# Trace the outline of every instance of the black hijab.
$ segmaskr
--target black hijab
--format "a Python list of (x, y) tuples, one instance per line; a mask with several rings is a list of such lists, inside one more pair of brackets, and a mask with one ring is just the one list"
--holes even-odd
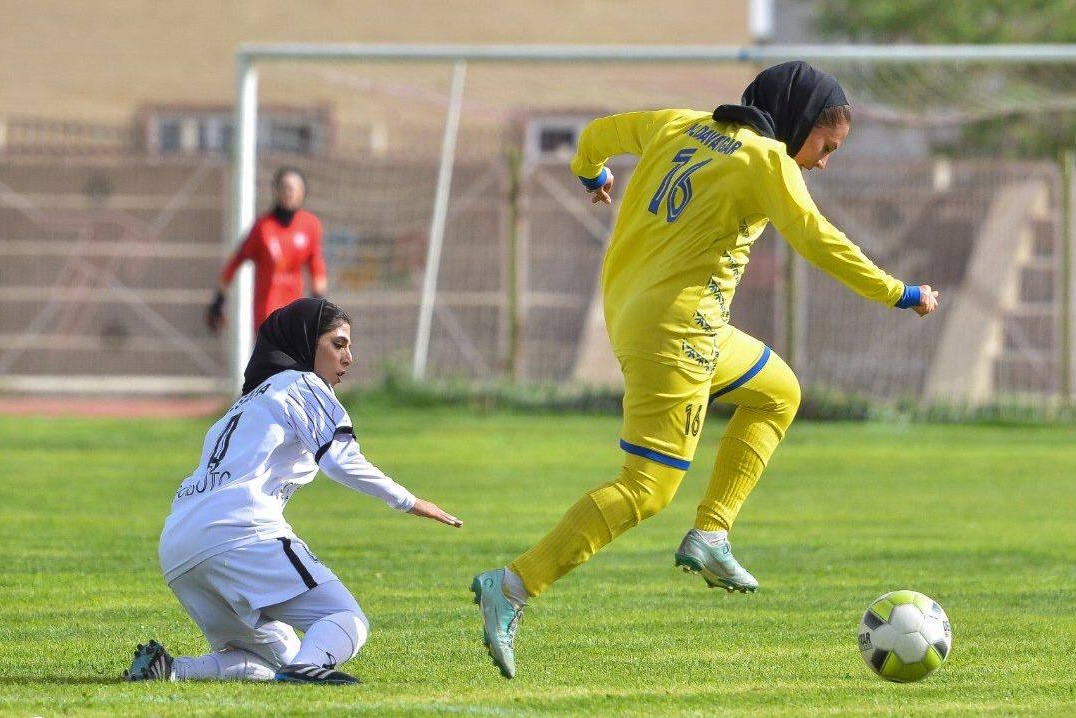
[(286, 370), (313, 372), (322, 311), (326, 300), (319, 298), (300, 298), (270, 314), (259, 329), (254, 349), (245, 371), (242, 391), (244, 395), (256, 388), (269, 377)]
[(712, 113), (715, 121), (731, 121), (749, 125), (761, 134), (785, 142), (789, 156), (795, 156), (811, 131), (825, 107), (848, 105), (844, 92), (834, 77), (800, 60), (775, 65), (761, 72), (746, 88), (741, 99), (742, 105), (721, 105)]

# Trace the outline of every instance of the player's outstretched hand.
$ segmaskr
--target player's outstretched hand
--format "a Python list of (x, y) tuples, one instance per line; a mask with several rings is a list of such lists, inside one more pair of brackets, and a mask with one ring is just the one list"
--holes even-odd
[(601, 202), (607, 204), (611, 204), (611, 192), (614, 182), (614, 174), (606, 168), (607, 174), (607, 179), (604, 185), (600, 188), (592, 192), (591, 203), (596, 203)]
[(433, 503), (422, 499), (417, 499), (415, 505), (409, 512), (414, 515), (435, 520), (448, 525), (458, 528), (462, 526), (462, 521), (441, 509)]
[(929, 285), (920, 285), (921, 298), (919, 304), (913, 308), (919, 316), (924, 316), (936, 310), (939, 305), (938, 299), (939, 293), (937, 290), (933, 290)]

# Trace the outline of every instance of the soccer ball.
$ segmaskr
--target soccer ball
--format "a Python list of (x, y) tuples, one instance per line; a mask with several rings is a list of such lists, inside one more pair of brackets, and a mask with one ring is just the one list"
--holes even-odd
[(923, 594), (909, 590), (900, 590), (884, 594), (872, 602), (865, 613), (859, 627), (858, 640), (862, 658), (875, 673), (886, 680), (903, 683), (921, 680), (937, 670), (945, 662), (952, 644), (950, 622), (939, 604)]

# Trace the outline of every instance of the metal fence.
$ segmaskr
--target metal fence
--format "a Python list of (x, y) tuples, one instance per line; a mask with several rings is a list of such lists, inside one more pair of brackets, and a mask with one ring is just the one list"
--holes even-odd
[[(399, 66), (322, 70), (301, 78), (325, 95), (366, 87), (383, 116), (340, 122), (304, 155), (264, 152), (250, 158), (249, 211), (268, 207), (268, 179), (280, 163), (300, 165), (310, 180), (308, 207), (323, 219), (331, 296), (356, 317), (357, 382), (377, 382), (387, 371), (412, 372), (440, 196), (443, 228), (432, 297), (425, 371), (427, 378), (616, 384), (620, 376), (603, 331), (597, 283), (603, 251), (618, 207), (591, 207), (567, 167), (574, 127), (603, 112), (627, 109), (649, 92), (661, 106), (703, 106), (696, 83), (682, 80), (694, 66), (672, 65), (679, 83), (662, 82), (672, 71), (666, 63), (629, 63), (575, 81), (569, 99), (559, 99), (548, 65), (519, 62), (469, 70), (446, 186), (444, 128), (452, 107), (452, 74), (414, 79), (423, 87), (387, 83)], [(867, 101), (854, 130), (876, 148), (891, 140), (892, 152), (863, 151), (849, 143), (825, 172), (808, 174), (809, 186), (822, 211), (893, 275), (941, 288), (944, 310), (926, 321), (865, 302), (793, 256), (772, 229), (756, 245), (732, 310), (732, 323), (769, 343), (790, 361), (808, 391), (851, 393), (886, 402), (978, 404), (1015, 399), (1047, 402), (1071, 394), (1071, 300), (1066, 211), (1072, 181), (1051, 158), (976, 159), (952, 145), (942, 154), (921, 141), (984, 121), (981, 107), (941, 129), (922, 116), (897, 118)], [(228, 341), (208, 334), (201, 317), (236, 228), (235, 176), (222, 154), (153, 155), (126, 128), (9, 120), (0, 173), (0, 388), (11, 391), (229, 392), (233, 369)], [(853, 98), (873, 92), (862, 67), (837, 76), (852, 78)], [(621, 189), (630, 178), (632, 159), (614, 159)], [(726, 95), (756, 68), (723, 79)], [(264, 92), (272, 89), (273, 71), (266, 67), (259, 78)], [(580, 105), (579, 96), (603, 97), (602, 107)], [(397, 83), (411, 82), (415, 73), (398, 73)]]

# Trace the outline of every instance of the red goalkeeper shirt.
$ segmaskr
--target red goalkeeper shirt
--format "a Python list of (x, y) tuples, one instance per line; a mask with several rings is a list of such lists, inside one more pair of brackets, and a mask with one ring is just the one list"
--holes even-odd
[(246, 260), (253, 261), (255, 269), (253, 311), (255, 332), (271, 312), (304, 296), (302, 270), (304, 265), (308, 266), (312, 279), (317, 280), (325, 277), (326, 269), (321, 246), (322, 232), (321, 223), (313, 213), (299, 209), (286, 227), (270, 212), (259, 217), (243, 244), (222, 270), (221, 281), (224, 285), (230, 284), (237, 269)]

